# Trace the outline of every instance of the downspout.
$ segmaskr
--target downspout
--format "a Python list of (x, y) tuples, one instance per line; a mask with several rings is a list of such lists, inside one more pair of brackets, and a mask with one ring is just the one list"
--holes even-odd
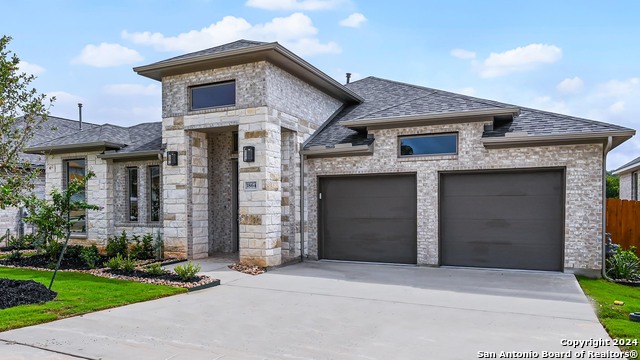
[(602, 277), (609, 281), (613, 281), (606, 273), (606, 208), (606, 204), (607, 200), (606, 193), (606, 180), (607, 176), (606, 169), (606, 158), (608, 153), (612, 147), (612, 136), (608, 136), (606, 145), (603, 152), (603, 181), (602, 188), (603, 186), (602, 197), (602, 261)]
[(304, 260), (304, 250), (305, 228), (305, 216), (304, 218), (305, 210), (305, 203), (304, 199), (305, 197), (304, 166), (304, 154), (300, 153), (300, 212), (300, 250), (301, 252), (300, 257), (300, 261), (303, 262)]

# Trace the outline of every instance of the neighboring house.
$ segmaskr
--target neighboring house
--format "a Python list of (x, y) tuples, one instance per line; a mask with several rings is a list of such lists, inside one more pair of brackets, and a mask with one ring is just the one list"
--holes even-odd
[(343, 85), (278, 44), (242, 40), (133, 69), (140, 75), (162, 82), (162, 123), (137, 125), (127, 129), (108, 125), (34, 145), (27, 152), (47, 155), (46, 187), (63, 186), (68, 179), (91, 170), (98, 175), (87, 183), (86, 199), (104, 210), (86, 213), (87, 222), (74, 236), (104, 244), (106, 237), (124, 230), (135, 233), (162, 231), (168, 252), (199, 259), (215, 252), (238, 252), (242, 262), (272, 267), (301, 257), (375, 262), (588, 272), (598, 272), (602, 267), (603, 205), (603, 178), (607, 151), (632, 137), (636, 131), (615, 125), (551, 113), (373, 77)]
[(619, 176), (619, 199), (636, 200), (640, 200), (638, 196), (639, 184), (638, 180), (640, 169), (640, 157), (639, 157), (613, 171), (612, 174)]
[[(44, 123), (40, 129), (34, 133), (33, 137), (28, 142), (28, 146), (30, 146), (62, 136), (69, 135), (80, 131), (80, 123), (77, 121), (52, 116), (48, 116), (48, 120)], [(6, 209), (0, 209), (0, 236), (5, 235), (8, 230), (12, 236), (20, 235), (24, 230), (25, 224), (21, 223), (21, 219), (24, 214), (18, 208), (8, 208)], [(45, 155), (29, 154), (21, 153), (20, 158), (23, 164), (29, 163), (29, 169), (38, 169), (39, 173), (34, 183), (35, 187), (33, 192), (41, 197), (45, 197)], [(97, 125), (89, 123), (83, 123), (84, 130), (96, 127)]]

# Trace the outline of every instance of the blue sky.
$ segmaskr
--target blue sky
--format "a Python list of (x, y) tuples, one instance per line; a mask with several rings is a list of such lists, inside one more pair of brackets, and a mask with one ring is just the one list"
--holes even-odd
[[(160, 83), (134, 74), (133, 67), (243, 38), (265, 41), (278, 41), (326, 73), (344, 83), (344, 72), (352, 72), (355, 80), (369, 75), (622, 125), (635, 129), (640, 128), (640, 3), (636, 1), (491, 1), (450, 1), (279, 0), (205, 0), (153, 1), (149, 0), (73, 1), (0, 0), (0, 7), (6, 15), (0, 23), (0, 34), (13, 36), (10, 49), (22, 59), (22, 70), (39, 76), (34, 85), (39, 91), (56, 96), (56, 104), (51, 114), (77, 119), (77, 102), (83, 102), (83, 117), (86, 121), (124, 125), (161, 120)], [(634, 138), (610, 153), (607, 167), (611, 170), (640, 155), (640, 140)]]

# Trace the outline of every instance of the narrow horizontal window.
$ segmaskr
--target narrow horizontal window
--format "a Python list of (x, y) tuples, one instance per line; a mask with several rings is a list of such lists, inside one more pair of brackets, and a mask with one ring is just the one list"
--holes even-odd
[(224, 82), (193, 87), (190, 88), (191, 96), (191, 108), (192, 110), (235, 105), (236, 97), (235, 81)]
[(457, 133), (448, 133), (446, 134), (439, 134), (399, 137), (399, 150), (400, 156), (431, 155), (440, 155), (457, 154)]

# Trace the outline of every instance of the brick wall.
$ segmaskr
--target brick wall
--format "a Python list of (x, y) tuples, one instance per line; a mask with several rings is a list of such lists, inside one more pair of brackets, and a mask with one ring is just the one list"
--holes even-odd
[(628, 199), (628, 200), (632, 199), (632, 195), (633, 185), (632, 179), (634, 175), (634, 173), (627, 173), (620, 175), (619, 192), (620, 190), (619, 197), (621, 199)]
[[(565, 238), (565, 260), (564, 265), (566, 269), (599, 269), (601, 265), (602, 219), (602, 148), (601, 144), (532, 147), (507, 149), (485, 149), (481, 142), (484, 122), (476, 123), (426, 126), (409, 128), (374, 130), (368, 132), (375, 137), (373, 156), (367, 156), (311, 159), (307, 160), (306, 201), (308, 208), (308, 230), (306, 234), (309, 256), (317, 259), (317, 198), (318, 175), (343, 175), (405, 172), (417, 174), (418, 227), (417, 231), (418, 253), (418, 263), (425, 265), (438, 265), (438, 171), (444, 171), (549, 167), (566, 167)], [(437, 133), (442, 132), (459, 132), (459, 155), (404, 158), (397, 158), (397, 136), (402, 135)]]

